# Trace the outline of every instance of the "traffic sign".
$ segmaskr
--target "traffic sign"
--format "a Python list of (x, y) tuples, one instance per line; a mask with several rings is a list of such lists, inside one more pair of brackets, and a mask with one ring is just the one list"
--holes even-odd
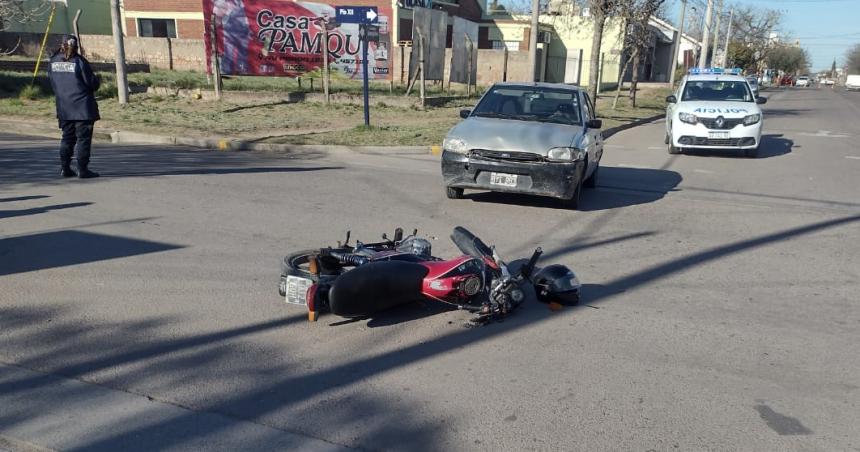
[(376, 7), (358, 6), (336, 6), (336, 21), (343, 24), (347, 23), (360, 24), (378, 24), (378, 11)]

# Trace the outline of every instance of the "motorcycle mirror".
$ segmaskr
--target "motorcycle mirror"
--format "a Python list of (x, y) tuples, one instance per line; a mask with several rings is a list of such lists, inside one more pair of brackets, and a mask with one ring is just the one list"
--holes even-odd
[(394, 241), (397, 242), (401, 241), (403, 237), (403, 232), (402, 228), (399, 227), (395, 229), (394, 237)]
[(542, 248), (538, 246), (535, 250), (531, 258), (527, 264), (521, 269), (521, 273), (526, 279), (530, 278), (533, 271), (539, 258), (542, 254)]
[(413, 229), (412, 235), (415, 236), (417, 235), (418, 231), (417, 227), (416, 229)]
[(348, 246), (349, 239), (350, 239), (351, 232), (349, 229), (346, 234), (346, 238), (344, 242), (343, 246)]
[(388, 240), (387, 234), (385, 233), (382, 234), (382, 239), (384, 240)]

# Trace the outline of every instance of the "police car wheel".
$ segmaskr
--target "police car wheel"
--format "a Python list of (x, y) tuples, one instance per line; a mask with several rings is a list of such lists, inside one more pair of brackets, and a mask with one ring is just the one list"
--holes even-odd
[(755, 148), (751, 149), (746, 149), (744, 152), (746, 157), (749, 158), (756, 158), (758, 154), (758, 148)]
[(680, 154), (682, 149), (673, 145), (671, 137), (669, 137), (668, 148), (668, 153), (671, 154)]
[(666, 132), (664, 140), (664, 144), (670, 144), (670, 140), (668, 132), (667, 134)]

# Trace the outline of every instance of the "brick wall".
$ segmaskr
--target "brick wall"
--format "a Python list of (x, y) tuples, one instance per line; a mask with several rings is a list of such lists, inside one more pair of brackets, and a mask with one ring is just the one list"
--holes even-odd
[[(531, 81), (528, 69), (528, 52), (516, 51), (508, 52), (507, 73), (505, 77), (505, 52), (501, 50), (489, 50), (479, 49), (478, 54), (477, 84), (482, 85), (489, 85), (496, 82), (506, 81)], [(391, 71), (394, 82), (399, 84), (401, 79), (401, 64), (400, 55), (401, 49), (398, 45), (391, 50), (392, 62)], [(403, 79), (404, 83), (408, 83), (408, 68), (411, 48), (407, 47), (404, 50)], [(450, 72), (451, 54), (451, 49), (446, 49), (445, 59), (444, 82), (448, 83), (447, 77)]]
[(198, 0), (124, 0), (124, 9), (128, 11), (148, 11), (171, 12), (202, 12), (202, 2)]
[(181, 19), (176, 21), (177, 23), (177, 37), (184, 39), (204, 39), (204, 20), (187, 20)]
[[(127, 62), (133, 62), (148, 63), (151, 67), (165, 69), (205, 71), (206, 67), (204, 44), (202, 39), (174, 39), (160, 38), (126, 37), (124, 42)], [(114, 61), (114, 48), (112, 36), (94, 35), (84, 35), (81, 37), (90, 59), (96, 61)]]
[(126, 18), (126, 36), (130, 36), (132, 37), (137, 36), (137, 28), (136, 19), (132, 18)]

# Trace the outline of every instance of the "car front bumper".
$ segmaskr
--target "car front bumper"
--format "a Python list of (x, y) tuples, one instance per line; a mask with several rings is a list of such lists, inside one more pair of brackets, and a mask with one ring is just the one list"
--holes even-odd
[[(567, 199), (573, 195), (579, 182), (578, 178), (584, 174), (584, 161), (567, 163), (549, 162), (518, 162), (475, 157), (465, 154), (443, 151), (441, 162), (442, 173), (445, 185), (450, 187), (487, 190), (491, 191), (529, 194)], [(517, 175), (517, 186), (510, 187), (490, 183), (490, 173), (500, 173)]]
[[(750, 126), (739, 125), (729, 130), (710, 130), (703, 124), (688, 124), (677, 120), (672, 123), (672, 132), (671, 137), (673, 146), (681, 148), (724, 149), (754, 149), (758, 147), (761, 139), (762, 121)], [(728, 138), (710, 138), (710, 132), (728, 132)]]

